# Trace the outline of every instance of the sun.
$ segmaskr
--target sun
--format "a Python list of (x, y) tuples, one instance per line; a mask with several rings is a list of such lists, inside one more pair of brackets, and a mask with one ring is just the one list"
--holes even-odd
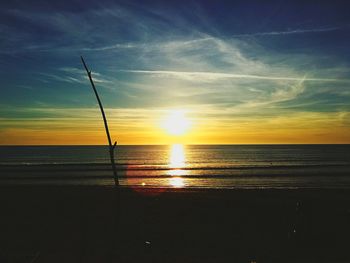
[(169, 112), (168, 116), (163, 120), (162, 126), (170, 135), (174, 135), (179, 136), (185, 134), (189, 129), (191, 125), (191, 124), (190, 120), (186, 118), (185, 113), (183, 110), (174, 110), (170, 112)]

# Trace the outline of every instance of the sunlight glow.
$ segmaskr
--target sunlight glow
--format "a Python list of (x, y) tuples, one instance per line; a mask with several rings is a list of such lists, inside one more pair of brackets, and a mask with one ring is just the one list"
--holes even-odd
[(176, 169), (168, 171), (168, 174), (172, 176), (182, 176), (186, 175), (186, 171), (181, 169)]
[(178, 188), (183, 187), (185, 185), (184, 180), (184, 179), (179, 177), (176, 177), (169, 179), (169, 182), (171, 186)]
[(171, 135), (175, 135), (177, 136), (185, 134), (189, 129), (191, 125), (190, 121), (186, 118), (185, 113), (184, 111), (180, 110), (175, 110), (170, 112), (170, 113), (165, 119), (162, 124), (162, 127)]

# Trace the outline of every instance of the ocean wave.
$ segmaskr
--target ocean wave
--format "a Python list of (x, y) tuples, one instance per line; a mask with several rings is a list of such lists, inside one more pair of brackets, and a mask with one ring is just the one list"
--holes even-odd
[[(259, 164), (231, 165), (223, 164), (217, 164), (214, 166), (208, 165), (204, 165), (177, 167), (169, 167), (169, 165), (163, 164), (165, 165), (139, 164), (117, 164), (116, 166), (117, 170), (122, 171), (132, 170), (139, 171), (162, 170), (209, 170), (238, 170), (261, 169), (286, 169), (295, 168), (293, 169), (302, 168), (318, 168), (337, 167), (350, 167), (350, 163), (317, 163), (303, 164), (292, 163), (288, 164), (267, 164), (263, 165)], [(111, 164), (105, 163), (35, 163), (23, 163), (19, 164), (9, 163), (0, 163), (0, 170), (29, 170), (41, 169), (58, 170), (73, 170), (71, 171), (81, 170), (106, 171), (111, 169)]]

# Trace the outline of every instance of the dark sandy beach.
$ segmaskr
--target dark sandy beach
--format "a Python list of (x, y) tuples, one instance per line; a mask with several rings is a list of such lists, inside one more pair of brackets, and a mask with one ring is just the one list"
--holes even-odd
[(122, 188), (120, 192), (120, 206), (118, 210), (115, 189), (104, 187), (82, 186), (1, 186), (0, 193), (1, 210), (0, 225), (0, 262), (239, 262), (350, 262), (350, 256), (348, 251), (350, 231), (350, 190), (334, 190), (226, 190), (140, 189)]

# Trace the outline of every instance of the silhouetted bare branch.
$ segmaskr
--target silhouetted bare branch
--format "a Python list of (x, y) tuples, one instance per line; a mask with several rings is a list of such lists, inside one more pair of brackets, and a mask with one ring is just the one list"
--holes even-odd
[(110, 135), (107, 121), (103, 107), (102, 103), (100, 99), (92, 78), (92, 73), (88, 68), (82, 56), (81, 55), (81, 60), (83, 64), (89, 78), (92, 87), (99, 105), (103, 119), (106, 133), (109, 145), (109, 150), (111, 163), (114, 177), (115, 185), (119, 187), (119, 182), (116, 167), (115, 165), (114, 152), (117, 142), (115, 142), (112, 146), (112, 141)]

